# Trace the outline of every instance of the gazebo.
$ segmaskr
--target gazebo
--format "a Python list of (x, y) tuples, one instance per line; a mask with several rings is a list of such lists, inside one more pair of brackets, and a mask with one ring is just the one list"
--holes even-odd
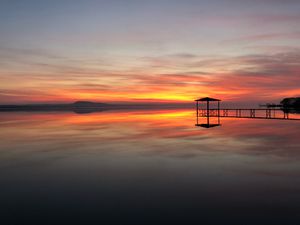
[[(213, 98), (207, 97), (198, 99), (194, 100), (196, 101), (197, 124), (195, 125), (203, 127), (208, 128), (216, 126), (220, 126), (219, 115), (220, 117), (220, 102), (221, 100)], [(209, 118), (210, 116), (210, 107), (209, 103), (212, 102), (217, 102), (218, 104), (217, 108), (218, 116), (218, 124), (210, 124)], [(199, 110), (199, 102), (206, 102), (206, 111), (207, 123), (205, 124), (198, 124)]]
[(197, 115), (198, 117), (199, 103), (200, 102), (206, 102), (206, 108), (208, 117), (209, 115), (209, 110), (210, 109), (209, 105), (210, 107), (209, 103), (213, 101), (217, 102), (218, 104), (218, 114), (219, 116), (220, 106), (220, 102), (221, 100), (213, 98), (207, 97), (203, 98), (197, 99), (194, 101), (196, 101), (196, 105)]

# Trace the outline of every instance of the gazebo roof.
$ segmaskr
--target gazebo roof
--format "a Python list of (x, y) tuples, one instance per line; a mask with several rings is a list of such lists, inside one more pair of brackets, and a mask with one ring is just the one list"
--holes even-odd
[(194, 101), (221, 101), (221, 100), (208, 97), (203, 98), (197, 99)]

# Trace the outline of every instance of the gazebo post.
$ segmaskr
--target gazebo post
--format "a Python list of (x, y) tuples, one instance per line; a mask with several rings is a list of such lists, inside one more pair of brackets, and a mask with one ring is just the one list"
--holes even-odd
[(198, 118), (199, 109), (198, 102), (199, 101), (196, 101), (196, 112)]
[(218, 117), (220, 117), (220, 101), (218, 101)]
[(209, 124), (209, 101), (207, 99), (207, 124)]
[(220, 126), (220, 101), (218, 101), (218, 123)]
[(199, 104), (197, 100), (196, 103), (196, 115), (197, 121), (196, 121), (198, 125), (199, 115)]

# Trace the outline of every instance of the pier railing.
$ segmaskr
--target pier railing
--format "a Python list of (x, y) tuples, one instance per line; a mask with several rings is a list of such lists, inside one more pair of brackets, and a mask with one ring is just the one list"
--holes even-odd
[(265, 108), (238, 108), (232, 109), (234, 108), (203, 109), (197, 108), (199, 109), (196, 109), (197, 113), (197, 117), (225, 117), (242, 118), (246, 118), (267, 119), (274, 119), (295, 120), (300, 120), (299, 118), (290, 118), (290, 111), (288, 110), (277, 109)]

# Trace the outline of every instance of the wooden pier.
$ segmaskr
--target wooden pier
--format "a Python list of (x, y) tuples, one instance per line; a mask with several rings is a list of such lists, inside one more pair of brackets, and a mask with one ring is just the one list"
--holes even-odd
[[(231, 108), (221, 109), (199, 109), (198, 107), (197, 112), (197, 117), (226, 117), (241, 118), (245, 118), (266, 119), (273, 119), (294, 120), (300, 120), (300, 119), (294, 118), (290, 118), (290, 112), (287, 110), (276, 109), (272, 109), (266, 108), (267, 109), (257, 108), (251, 108), (235, 109)], [(283, 116), (278, 116), (279, 112)]]
[[(222, 100), (211, 98), (205, 97), (207, 98), (196, 99), (196, 115), (197, 121), (196, 126), (199, 126), (207, 128), (218, 126), (220, 126), (220, 117), (240, 118), (255, 119), (266, 119), (287, 120), (296, 120), (300, 121), (300, 118), (294, 118), (290, 117), (291, 109), (269, 108), (220, 108), (220, 101)], [(199, 124), (198, 117), (206, 117), (206, 123)], [(218, 117), (217, 123), (210, 123), (210, 117)], [(199, 102), (206, 102), (206, 108), (199, 108)], [(210, 102), (217, 102), (217, 108), (210, 108)]]

